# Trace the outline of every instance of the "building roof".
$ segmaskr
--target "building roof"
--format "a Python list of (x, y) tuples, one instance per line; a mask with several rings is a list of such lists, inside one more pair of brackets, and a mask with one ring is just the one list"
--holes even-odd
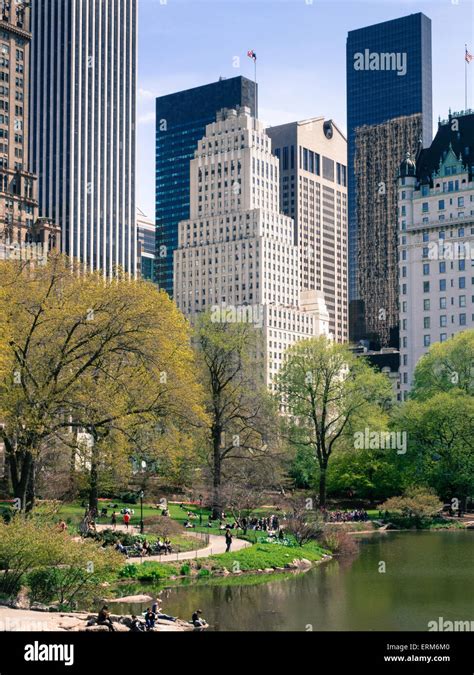
[(417, 161), (417, 177), (420, 183), (424, 184), (431, 183), (433, 174), (438, 172), (440, 165), (451, 150), (469, 170), (470, 181), (473, 179), (474, 155), (474, 109), (458, 113), (450, 113), (448, 119), (439, 122), (438, 131), (430, 147), (422, 150)]

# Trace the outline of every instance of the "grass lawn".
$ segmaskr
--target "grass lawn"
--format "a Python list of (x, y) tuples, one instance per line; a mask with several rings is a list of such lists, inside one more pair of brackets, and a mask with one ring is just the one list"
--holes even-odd
[(191, 568), (197, 570), (197, 579), (202, 579), (226, 568), (231, 572), (237, 569), (247, 572), (279, 567), (283, 568), (287, 563), (304, 558), (312, 562), (316, 562), (322, 559), (324, 554), (328, 552), (313, 541), (301, 547), (297, 546), (284, 546), (277, 544), (256, 544), (248, 548), (235, 552), (219, 554), (195, 561), (185, 561), (174, 563), (160, 563), (152, 561), (145, 561), (140, 565), (128, 564), (121, 571), (119, 575), (120, 579), (133, 579), (145, 582), (157, 582), (168, 579), (173, 576), (191, 574)]

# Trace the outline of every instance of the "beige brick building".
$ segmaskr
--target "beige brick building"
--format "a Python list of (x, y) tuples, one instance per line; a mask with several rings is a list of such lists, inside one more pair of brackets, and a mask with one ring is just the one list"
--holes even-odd
[(323, 293), (330, 319), (330, 330), (337, 342), (346, 342), (348, 337), (347, 200), (347, 140), (333, 121), (318, 117), (313, 119), (271, 127), (266, 130), (272, 141), (273, 151), (280, 161), (280, 210), (295, 220), (294, 241), (298, 248), (299, 261), (299, 285), (301, 290), (316, 290)]

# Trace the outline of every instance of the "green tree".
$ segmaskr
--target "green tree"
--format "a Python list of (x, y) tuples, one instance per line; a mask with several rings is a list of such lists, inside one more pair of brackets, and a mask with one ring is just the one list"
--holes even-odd
[(344, 437), (369, 419), (377, 419), (389, 405), (392, 399), (391, 385), (385, 376), (373, 370), (364, 359), (356, 357), (347, 346), (330, 342), (325, 336), (296, 343), (287, 351), (287, 358), (280, 371), (278, 379), (278, 394), (290, 413), (288, 435), (290, 443), (311, 448), (319, 465), (319, 507), (324, 508), (326, 504), (328, 466), (331, 455), (338, 446), (343, 444)]
[(428, 351), (419, 361), (415, 369), (414, 380), (411, 397), (420, 400), (424, 400), (440, 392), (447, 392), (458, 389), (467, 394), (474, 395), (474, 330), (467, 330), (459, 333), (446, 342), (433, 344)]
[(474, 398), (457, 389), (450, 391), (436, 394), (425, 400), (409, 400), (399, 410), (397, 425), (407, 431), (412, 470), (412, 482), (423, 482), (427, 485), (435, 488), (442, 497), (448, 499), (456, 498), (465, 502), (474, 492)]
[(0, 286), (5, 304), (0, 315), (0, 331), (2, 362), (6, 362), (8, 375), (0, 381), (0, 438), (5, 446), (15, 496), (21, 499), (22, 508), (31, 509), (34, 503), (36, 480), (35, 471), (39, 458), (52, 443), (75, 445), (78, 432), (85, 432), (94, 442), (90, 463), (91, 486), (90, 495), (91, 506), (97, 506), (98, 470), (102, 449), (106, 448), (109, 459), (123, 461), (123, 454), (110, 452), (110, 437), (130, 439), (139, 427), (155, 428), (159, 425), (161, 434), (173, 434), (176, 429), (189, 431), (202, 422), (201, 392), (194, 375), (194, 361), (187, 324), (171, 300), (148, 283), (132, 280), (118, 271), (115, 279), (104, 279), (100, 273), (86, 273), (80, 264), (59, 256), (50, 260), (47, 266), (21, 266), (13, 261), (0, 265)]

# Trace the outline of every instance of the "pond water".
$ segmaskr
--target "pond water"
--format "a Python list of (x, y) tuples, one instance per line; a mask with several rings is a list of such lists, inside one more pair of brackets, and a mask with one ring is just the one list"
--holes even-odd
[(355, 631), (359, 630), (428, 631), (428, 622), (442, 617), (446, 620), (474, 620), (474, 531), (446, 532), (405, 532), (359, 536), (360, 550), (357, 556), (323, 564), (305, 573), (259, 585), (239, 585), (243, 579), (232, 578), (232, 584), (221, 578), (217, 584), (198, 583), (166, 589), (161, 596), (164, 611), (188, 620), (195, 609), (201, 608), (213, 631), (239, 630), (248, 631), (294, 631), (315, 630)]

